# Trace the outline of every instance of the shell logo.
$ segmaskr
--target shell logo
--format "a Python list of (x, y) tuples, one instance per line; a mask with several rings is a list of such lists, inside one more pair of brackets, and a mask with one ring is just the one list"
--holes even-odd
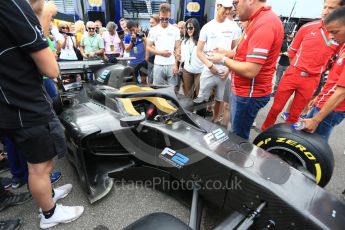
[(101, 7), (103, 3), (103, 0), (88, 0), (89, 5), (92, 7)]
[(195, 12), (195, 13), (200, 11), (200, 4), (197, 2), (189, 2), (187, 5), (187, 11), (190, 12)]

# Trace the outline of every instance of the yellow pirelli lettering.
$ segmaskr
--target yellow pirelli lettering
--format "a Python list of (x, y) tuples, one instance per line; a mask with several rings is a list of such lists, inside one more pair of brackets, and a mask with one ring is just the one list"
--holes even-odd
[(315, 176), (316, 182), (318, 185), (321, 179), (322, 173), (322, 171), (319, 163), (316, 163), (315, 165), (316, 174)]
[(298, 148), (301, 152), (305, 152), (303, 151), (307, 150), (305, 147), (299, 144), (294, 147)]
[(298, 143), (295, 141), (291, 140), (287, 140), (286, 143), (287, 144), (291, 146), (296, 146)]
[(303, 152), (304, 155), (310, 160), (316, 160), (315, 156), (311, 153), (309, 152)]
[(277, 138), (276, 142), (281, 143), (285, 143), (286, 139), (287, 138)]
[(267, 139), (261, 141), (256, 145), (259, 147), (260, 147), (264, 144), (267, 145), (272, 139), (271, 138), (267, 138)]

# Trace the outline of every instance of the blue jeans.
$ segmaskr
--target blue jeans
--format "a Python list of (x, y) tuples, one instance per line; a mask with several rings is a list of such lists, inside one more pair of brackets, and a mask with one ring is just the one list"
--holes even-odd
[(51, 99), (56, 98), (54, 97), (58, 96), (58, 92), (54, 82), (52, 79), (44, 79), (44, 81), (43, 82), (46, 90)]
[(13, 177), (24, 180), (26, 182), (28, 182), (28, 169), (27, 162), (23, 154), (8, 137), (4, 137), (4, 145), (5, 145), (8, 156), (10, 166), (10, 170)]
[[(315, 132), (321, 136), (328, 142), (329, 138), (334, 127), (339, 124), (344, 120), (345, 116), (345, 112), (332, 112), (328, 114), (329, 115), (322, 120), (324, 121), (321, 121), (318, 127)], [(307, 115), (307, 118), (311, 118), (315, 116), (320, 110), (320, 109), (314, 106)]]
[(268, 103), (270, 99), (270, 95), (265, 96), (263, 97), (259, 97), (253, 98), (237, 96), (232, 94), (230, 99), (231, 103), (232, 127), (232, 132), (241, 137), (247, 140), (249, 139), (250, 130), (253, 123), (260, 109), (264, 107)]

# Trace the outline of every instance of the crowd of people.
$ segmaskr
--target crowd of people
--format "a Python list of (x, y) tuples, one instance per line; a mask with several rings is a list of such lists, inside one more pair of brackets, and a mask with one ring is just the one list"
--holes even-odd
[[(282, 113), (287, 123), (304, 122), (306, 132), (315, 132), (328, 140), (333, 128), (345, 118), (345, 26), (345, 0), (325, 0), (320, 20), (304, 24), (296, 34), (284, 30), (281, 20), (263, 0), (246, 1), (242, 0), (218, 0), (215, 18), (201, 27), (197, 19), (193, 18), (171, 25), (171, 6), (167, 3), (161, 3), (158, 14), (150, 17), (150, 29), (148, 33), (143, 32), (138, 21), (120, 19), (120, 29), (112, 20), (103, 27), (101, 21), (77, 22), (73, 23), (61, 21), (54, 25), (52, 18), (56, 13), (56, 5), (39, 0), (18, 0), (0, 2), (0, 32), (4, 34), (0, 51), (0, 132), (9, 159), (0, 155), (0, 168), (10, 168), (13, 179), (1, 178), (0, 191), (0, 211), (10, 206), (23, 203), (33, 197), (40, 209), (40, 228), (45, 229), (61, 223), (71, 222), (81, 216), (84, 210), (82, 206), (69, 207), (56, 204), (59, 199), (66, 197), (73, 187), (69, 184), (53, 189), (51, 185), (61, 177), (61, 172), (53, 171), (52, 159), (67, 152), (63, 129), (52, 108), (51, 100), (58, 95), (53, 81), (59, 76), (57, 61), (88, 60), (102, 60), (115, 64), (118, 57), (135, 57), (127, 64), (133, 68), (136, 83), (143, 85), (170, 85), (175, 87), (176, 92), (191, 98), (196, 105), (205, 104), (212, 115), (212, 122), (226, 126), (234, 133), (247, 140), (258, 113), (274, 96), (274, 102), (261, 128), (263, 130), (273, 126), (288, 100), (292, 97), (288, 111)], [(11, 186), (15, 188), (27, 183), (29, 192), (14, 194), (4, 189)], [(20, 225), (17, 219), (3, 223), (9, 226)], [(18, 37), (12, 27), (22, 30), (22, 36)], [(321, 80), (325, 71), (329, 72), (327, 82)], [(21, 69), (17, 68), (16, 63), (21, 63)]]

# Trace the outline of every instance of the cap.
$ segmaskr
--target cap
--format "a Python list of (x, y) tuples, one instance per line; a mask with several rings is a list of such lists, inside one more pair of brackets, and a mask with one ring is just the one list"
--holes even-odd
[(233, 7), (233, 0), (217, 0), (217, 4), (220, 4), (224, 7)]

